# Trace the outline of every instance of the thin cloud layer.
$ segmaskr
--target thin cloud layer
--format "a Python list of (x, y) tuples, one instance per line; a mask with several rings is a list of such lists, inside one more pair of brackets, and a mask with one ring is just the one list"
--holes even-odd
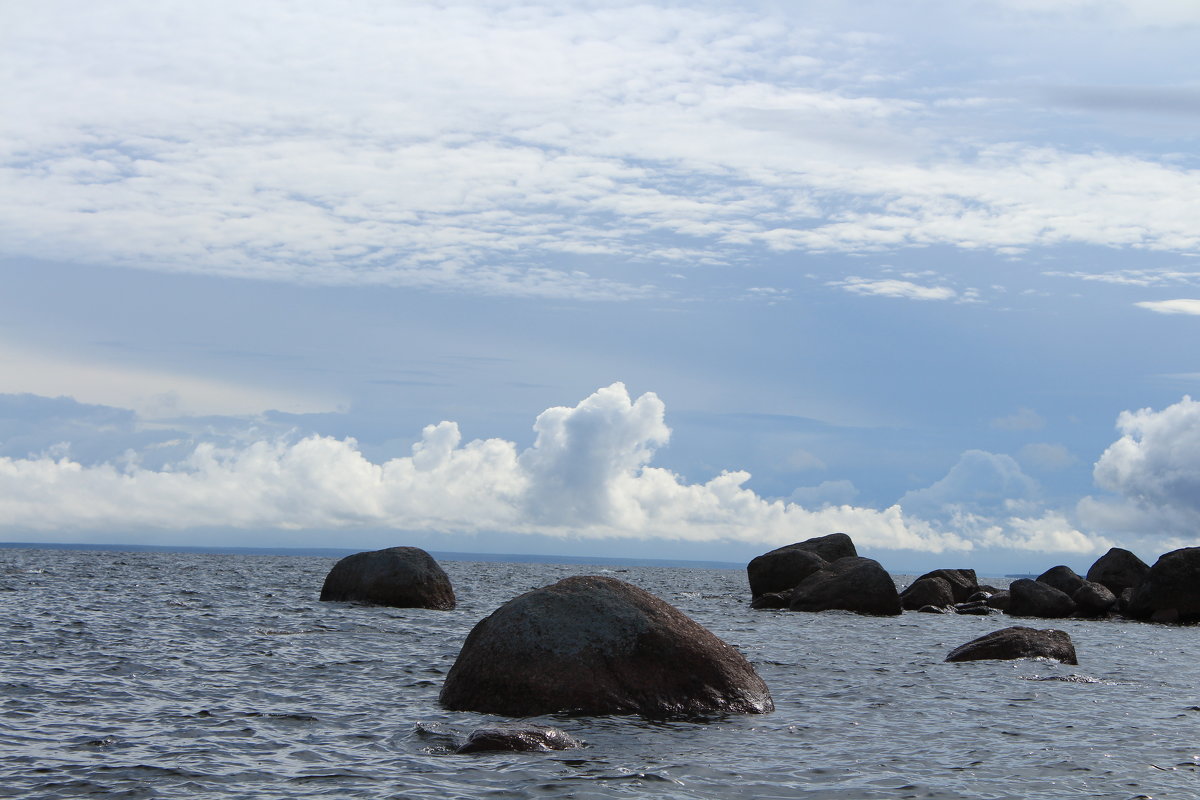
[[(0, 125), (0, 235), (5, 254), (315, 284), (390, 285), (494, 294), (623, 299), (666, 294), (653, 270), (641, 281), (592, 273), (579, 264), (621, 263), (678, 269), (681, 264), (736, 262), (766, 251), (855, 252), (934, 245), (1001, 250), (1073, 243), (1172, 250), (1200, 248), (1200, 173), (1176, 162), (994, 138), (991, 114), (970, 84), (914, 91), (881, 78), (903, 54), (902, 43), (775, 12), (641, 5), (631, 7), (460, 5), (351, 6), (327, 12), (280, 2), (153, 6), (117, 2), (84, 8), (50, 3), (13, 9), (0, 40), (0, 88), (7, 113)], [(945, 287), (876, 287), (876, 293), (945, 300)]]

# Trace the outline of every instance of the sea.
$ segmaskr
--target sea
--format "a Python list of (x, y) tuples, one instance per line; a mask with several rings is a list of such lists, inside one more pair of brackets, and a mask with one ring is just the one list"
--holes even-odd
[[(442, 560), (460, 601), (453, 612), (319, 602), (319, 589), (335, 557), (0, 547), (0, 797), (5, 798), (550, 798), (987, 798), (1114, 798), (1200, 798), (1200, 629), (1114, 621), (1059, 620), (1078, 651), (1078, 667), (1041, 660), (944, 663), (949, 649), (1012, 623), (1048, 627), (1051, 623), (1010, 618), (909, 613), (893, 618), (751, 610), (744, 569)], [(471, 627), (507, 599), (575, 574), (602, 574), (628, 581), (670, 602), (743, 652), (770, 686), (775, 712), (663, 721), (635, 717), (552, 715), (523, 720), (441, 709), (437, 699), (443, 681)], [(585, 742), (581, 749), (541, 753), (454, 754), (454, 746), (475, 728), (513, 722), (552, 725)]]

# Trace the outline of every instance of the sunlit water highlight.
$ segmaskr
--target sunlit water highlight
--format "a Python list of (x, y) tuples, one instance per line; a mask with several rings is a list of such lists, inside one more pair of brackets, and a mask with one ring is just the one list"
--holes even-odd
[[(896, 618), (753, 611), (742, 572), (654, 567), (615, 570), (583, 565), (445, 562), (461, 602), (456, 612), (380, 608), (316, 601), (331, 558), (0, 549), (0, 600), (4, 629), (0, 657), (0, 798), (490, 798), (651, 796), (669, 798), (1192, 798), (1200, 795), (1200, 629), (1072, 620), (1055, 622), (1075, 638), (1079, 667), (1042, 661), (942, 663), (953, 646), (1014, 622), (1013, 618), (909, 614)], [(541, 754), (454, 755), (453, 736), (503, 718), (442, 710), (436, 700), (441, 683), (470, 627), (513, 595), (572, 574), (615, 574), (671, 602), (747, 655), (770, 686), (778, 709), (773, 714), (668, 722), (621, 717), (540, 717), (587, 743), (585, 749)]]

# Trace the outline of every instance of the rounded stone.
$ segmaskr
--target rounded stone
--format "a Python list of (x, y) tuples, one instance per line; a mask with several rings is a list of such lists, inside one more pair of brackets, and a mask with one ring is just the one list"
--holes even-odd
[(445, 708), (518, 716), (531, 716), (561, 712), (584, 714), (637, 714), (658, 718), (721, 712), (762, 713), (775, 708), (766, 684), (740, 652), (666, 602), (633, 585), (607, 577), (576, 576), (513, 598), (473, 627), (446, 679), (439, 699)]

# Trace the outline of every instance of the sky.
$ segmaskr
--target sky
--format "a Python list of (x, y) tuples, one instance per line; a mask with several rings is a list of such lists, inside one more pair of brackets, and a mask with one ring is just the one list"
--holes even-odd
[(956, 0), (705, 3), (308, 2), (0, 2), (0, 541), (364, 548), (411, 544), (433, 550), (740, 561), (785, 544), (841, 530), (893, 572), (962, 565), (996, 575), (1067, 564), (1081, 570), (1114, 545), (1147, 559), (1200, 539), (1200, 203), (1199, 5), (1186, 0)]

